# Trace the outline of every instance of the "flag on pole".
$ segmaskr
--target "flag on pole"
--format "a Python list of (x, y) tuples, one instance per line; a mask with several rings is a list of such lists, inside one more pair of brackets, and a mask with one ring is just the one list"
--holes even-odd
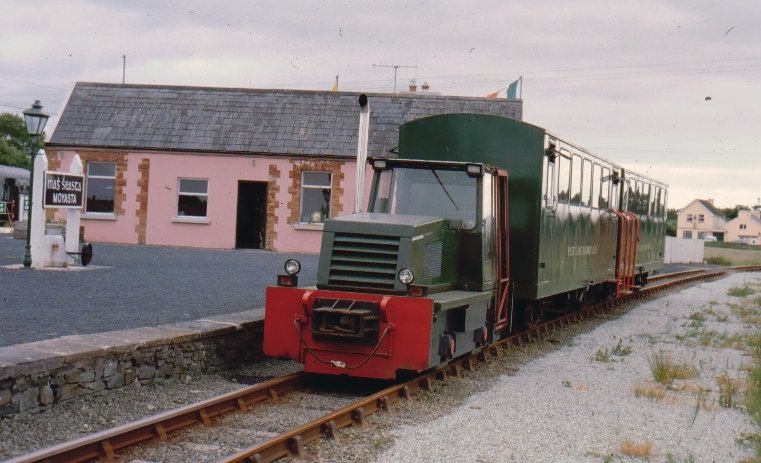
[(519, 82), (522, 78), (523, 77), (519, 77), (519, 79), (511, 83), (507, 88), (506, 96), (508, 100), (513, 100), (517, 99), (518, 95), (518, 86)]
[(520, 84), (521, 94), (522, 92), (522, 76), (515, 81), (514, 81), (507, 86), (501, 88), (496, 91), (489, 93), (484, 97), (489, 98), (497, 98), (502, 91), (506, 91), (506, 98), (512, 100), (519, 99), (522, 95), (519, 96), (518, 89)]

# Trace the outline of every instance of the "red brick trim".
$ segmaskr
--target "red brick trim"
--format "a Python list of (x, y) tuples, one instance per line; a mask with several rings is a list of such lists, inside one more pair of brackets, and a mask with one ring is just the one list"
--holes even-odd
[(140, 163), (138, 167), (139, 177), (137, 181), (138, 191), (136, 199), (138, 206), (136, 213), (138, 220), (138, 222), (135, 227), (135, 231), (138, 237), (138, 244), (146, 244), (147, 215), (148, 203), (148, 195), (150, 164), (150, 159), (146, 158), (140, 161)]
[(282, 174), (275, 164), (269, 164), (269, 177), (267, 191), (267, 210), (265, 236), (265, 244), (264, 248), (268, 250), (275, 250), (275, 245), (277, 238), (277, 233), (275, 227), (279, 220), (277, 214), (278, 206), (277, 195), (280, 190), (278, 182)]
[(330, 209), (330, 215), (334, 217), (340, 215), (343, 210), (343, 206), (340, 201), (343, 196), (344, 190), (342, 186), (344, 175), (341, 169), (344, 163), (339, 161), (317, 160), (295, 160), (290, 162), (292, 166), (288, 176), (291, 178), (291, 185), (288, 190), (290, 194), (291, 199), (287, 204), (289, 215), (288, 223), (299, 223), (302, 171), (314, 171), (331, 172), (331, 187), (332, 191)]

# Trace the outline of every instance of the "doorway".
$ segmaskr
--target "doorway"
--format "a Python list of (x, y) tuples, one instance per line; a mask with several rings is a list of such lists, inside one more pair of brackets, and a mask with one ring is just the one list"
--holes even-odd
[(237, 214), (236, 237), (236, 248), (261, 249), (265, 248), (265, 240), (267, 212), (267, 182), (257, 182), (239, 181), (238, 191)]

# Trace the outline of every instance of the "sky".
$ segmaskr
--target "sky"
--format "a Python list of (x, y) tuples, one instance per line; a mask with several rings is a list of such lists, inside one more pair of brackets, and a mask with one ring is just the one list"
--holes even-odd
[(46, 131), (50, 134), (75, 81), (145, 84), (329, 90), (338, 74), (340, 91), (393, 92), (395, 87), (403, 91), (412, 78), (445, 95), (484, 96), (521, 77), (525, 121), (542, 127), (609, 160), (669, 184), (669, 207), (679, 209), (694, 199), (712, 199), (717, 207), (758, 204), (761, 196), (761, 5), (757, 0), (639, 0), (635, 2), (593, 0), (411, 1), (171, 1), (0, 1), (0, 112), (20, 113), (38, 99), (53, 116)]

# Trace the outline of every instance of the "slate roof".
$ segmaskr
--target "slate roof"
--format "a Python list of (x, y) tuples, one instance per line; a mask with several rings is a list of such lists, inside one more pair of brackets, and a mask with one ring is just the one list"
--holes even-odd
[[(283, 154), (356, 157), (359, 117), (358, 92), (345, 92), (106, 84), (79, 82), (75, 86), (48, 145), (54, 147), (83, 147), (251, 154)], [(486, 113), (518, 119), (522, 119), (522, 102), (513, 100), (442, 96), (438, 95), (372, 94), (367, 95), (371, 109), (369, 155), (381, 155), (398, 144), (398, 126), (404, 122), (426, 116), (445, 113)]]
[(706, 200), (698, 199), (699, 202), (710, 211), (713, 215), (718, 216), (723, 218), (723, 213), (719, 210), (710, 202)]

